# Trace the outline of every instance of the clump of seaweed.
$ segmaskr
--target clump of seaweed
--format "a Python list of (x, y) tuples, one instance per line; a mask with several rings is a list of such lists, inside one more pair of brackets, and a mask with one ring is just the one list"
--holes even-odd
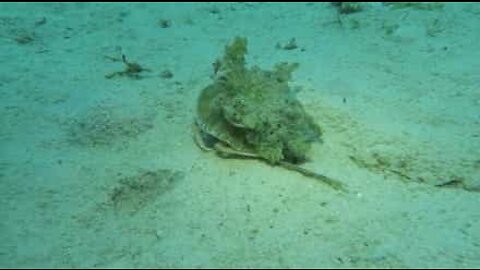
[(300, 163), (307, 160), (307, 154), (312, 142), (319, 141), (321, 134), (321, 130), (306, 112), (301, 104), (295, 97), (288, 84), (294, 70), (298, 68), (298, 64), (282, 62), (274, 66), (273, 70), (263, 70), (256, 66), (248, 69), (245, 62), (245, 56), (247, 52), (247, 39), (237, 38), (231, 45), (226, 47), (226, 52), (221, 62), (220, 75), (213, 84), (222, 89), (216, 98), (220, 101), (217, 105), (222, 106), (223, 116), (229, 125), (242, 129), (242, 135), (246, 144), (262, 157), (273, 164), (281, 160), (285, 160), (294, 163)]
[(350, 14), (359, 12), (363, 10), (364, 8), (364, 4), (360, 2), (332, 2), (332, 4), (337, 10), (339, 14)]
[(279, 165), (286, 168), (320, 180), (337, 189), (343, 189), (341, 183), (327, 177), (309, 171), (298, 166), (308, 160), (308, 153), (313, 143), (321, 140), (322, 130), (307, 113), (288, 84), (292, 77), (292, 73), (299, 67), (298, 63), (292, 63), (282, 62), (275, 65), (272, 70), (264, 70), (256, 66), (250, 68), (246, 67), (247, 38), (237, 37), (231, 44), (226, 46), (224, 56), (216, 61), (213, 66), (215, 75), (214, 82), (203, 89), (198, 100), (196, 126), (194, 134), (197, 144), (204, 150), (214, 149), (222, 156), (227, 157), (232, 156), (262, 159), (273, 165)]

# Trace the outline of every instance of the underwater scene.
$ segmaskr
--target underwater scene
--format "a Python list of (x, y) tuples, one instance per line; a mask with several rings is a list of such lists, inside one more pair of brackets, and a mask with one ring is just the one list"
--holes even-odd
[(245, 3), (205, 3), (0, 3), (0, 268), (480, 268), (480, 3), (405, 2)]

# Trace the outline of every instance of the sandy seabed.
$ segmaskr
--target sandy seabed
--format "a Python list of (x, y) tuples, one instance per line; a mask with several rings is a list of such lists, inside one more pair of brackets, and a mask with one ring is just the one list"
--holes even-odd
[[(329, 3), (203, 3), (177, 4), (123, 3), (111, 4), (89, 3), (1, 3), (0, 8), (0, 92), (1, 96), (0, 165), (0, 267), (59, 267), (240, 268), (380, 268), (470, 268), (480, 267), (480, 136), (480, 3), (446, 3), (438, 5), (394, 6), (377, 3), (364, 4), (362, 11), (343, 15)], [(212, 64), (235, 35), (249, 38), (248, 64), (267, 69), (282, 60), (301, 64), (291, 84), (298, 98), (324, 131), (323, 144), (316, 144), (305, 167), (344, 182), (349, 192), (338, 192), (311, 178), (254, 160), (223, 159), (198, 149), (192, 140), (191, 124), (195, 116), (196, 99), (202, 88), (211, 83)], [(122, 53), (130, 63), (139, 63), (144, 69), (139, 78), (122, 76), (125, 65), (119, 61)]]

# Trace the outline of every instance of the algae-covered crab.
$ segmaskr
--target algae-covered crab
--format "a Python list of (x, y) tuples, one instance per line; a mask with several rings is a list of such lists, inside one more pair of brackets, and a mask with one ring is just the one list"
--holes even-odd
[(213, 150), (222, 157), (230, 157), (253, 158), (266, 161), (271, 164), (283, 167), (323, 181), (336, 189), (343, 189), (343, 185), (339, 182), (301, 167), (300, 164), (308, 160), (307, 154), (313, 142), (320, 140), (321, 130), (304, 110), (302, 105), (295, 97), (288, 84), (292, 72), (297, 68), (297, 64), (282, 63), (278, 64), (270, 71), (261, 69), (255, 66), (249, 69), (245, 66), (245, 56), (247, 52), (247, 40), (243, 38), (236, 38), (230, 45), (226, 46), (223, 58), (216, 61), (215, 78), (214, 82), (203, 89), (198, 99), (197, 108), (197, 115), (193, 125), (193, 129), (195, 141), (200, 148), (207, 151)]

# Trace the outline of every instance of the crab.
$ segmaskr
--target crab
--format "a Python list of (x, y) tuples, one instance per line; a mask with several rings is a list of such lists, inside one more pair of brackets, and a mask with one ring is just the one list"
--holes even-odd
[[(211, 84), (204, 89), (198, 99), (197, 114), (192, 126), (193, 138), (197, 146), (202, 150), (208, 152), (214, 152), (219, 156), (225, 158), (233, 158), (254, 159), (267, 161), (256, 153), (254, 149), (248, 145), (245, 139), (245, 128), (240, 125), (235, 125), (225, 119), (221, 106), (217, 105), (222, 101), (221, 88)], [(326, 176), (314, 172), (285, 160), (280, 160), (276, 165), (292, 171), (295, 171), (304, 175), (318, 180), (328, 185), (336, 190), (345, 191), (345, 188), (341, 182)]]

